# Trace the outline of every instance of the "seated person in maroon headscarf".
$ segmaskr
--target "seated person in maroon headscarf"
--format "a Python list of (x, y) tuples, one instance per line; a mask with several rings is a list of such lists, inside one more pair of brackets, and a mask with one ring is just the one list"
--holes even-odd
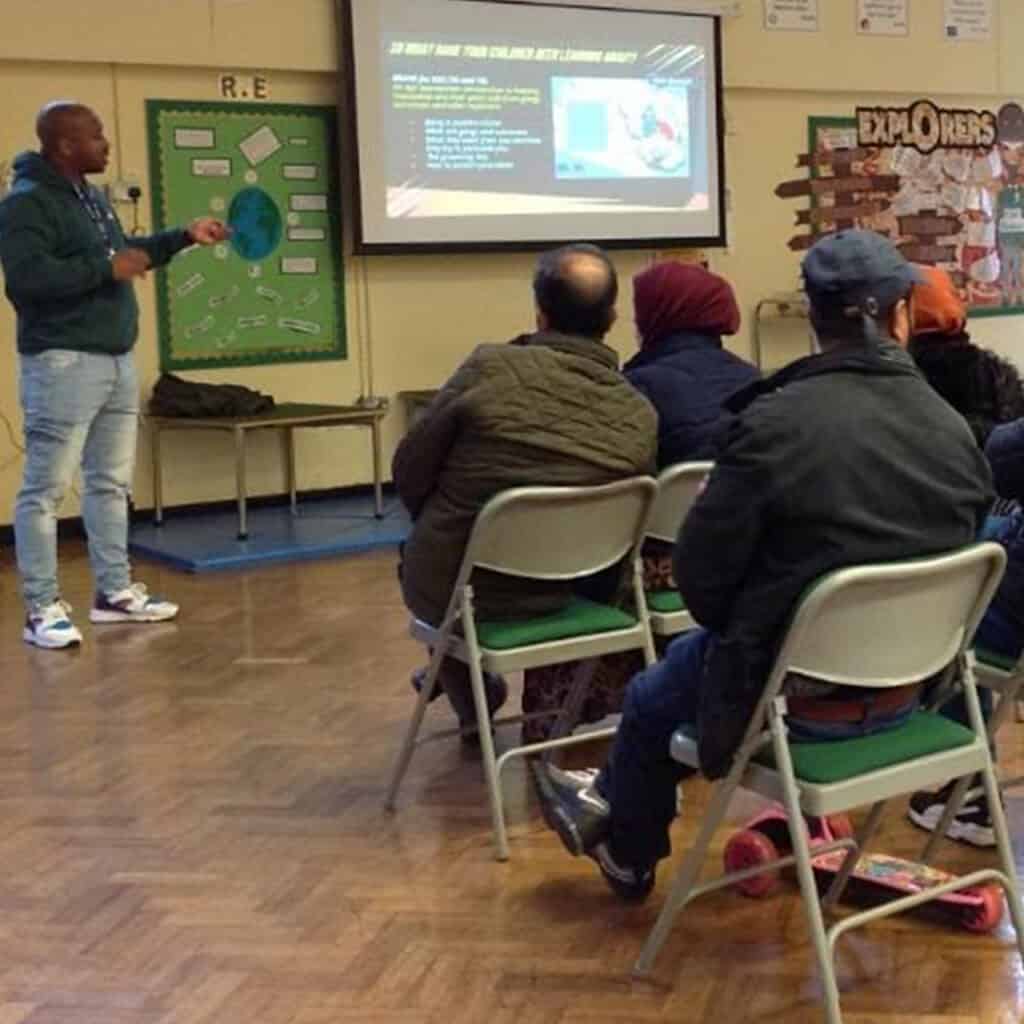
[(740, 327), (740, 313), (731, 285), (724, 279), (700, 266), (664, 261), (634, 276), (634, 310), (641, 351), (624, 366), (625, 377), (653, 403), (659, 418), (658, 455), (659, 469), (680, 462), (709, 458), (724, 400), (759, 376), (754, 366), (723, 348), (722, 335), (734, 335)]
[[(652, 402), (658, 414), (658, 469), (677, 463), (710, 458), (725, 399), (759, 376), (755, 367), (724, 349), (721, 336), (735, 334), (740, 324), (740, 312), (729, 282), (700, 266), (664, 261), (634, 276), (634, 309), (641, 350), (623, 369), (628, 380)], [(644, 666), (636, 651), (602, 658), (593, 674), (581, 720), (591, 723), (620, 710), (624, 690), (631, 677)], [(575, 662), (526, 672), (522, 710), (529, 712), (553, 711), (563, 704), (576, 672)], [(674, 588), (670, 545), (648, 541), (643, 558), (645, 585), (653, 591)], [(546, 738), (552, 719), (537, 719), (524, 724), (524, 737), (528, 742)]]

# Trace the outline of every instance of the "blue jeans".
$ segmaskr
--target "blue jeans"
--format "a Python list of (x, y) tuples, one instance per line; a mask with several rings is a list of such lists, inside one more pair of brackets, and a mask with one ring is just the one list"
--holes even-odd
[(133, 475), (139, 407), (136, 367), (131, 353), (117, 356), (57, 349), (19, 357), (21, 402), (23, 407), (26, 455), (23, 480), (15, 508), (16, 555), (24, 598), (30, 609), (48, 605), (58, 597), (57, 566), (57, 512), (79, 465), (82, 471), (83, 490), (81, 508), (97, 590), (110, 594), (129, 586), (127, 497)]
[[(705, 659), (713, 634), (701, 628), (678, 636), (668, 647), (663, 660), (637, 674), (629, 685), (624, 699), (622, 719), (608, 760), (597, 781), (597, 787), (611, 806), (610, 852), (618, 863), (645, 870), (670, 853), (669, 827), (676, 813), (676, 785), (691, 771), (669, 756), (671, 735), (683, 724), (695, 724)], [(874, 732), (900, 724), (912, 709), (891, 715), (874, 717), (863, 723), (834, 723), (788, 719), (787, 726), (795, 740), (842, 739)]]

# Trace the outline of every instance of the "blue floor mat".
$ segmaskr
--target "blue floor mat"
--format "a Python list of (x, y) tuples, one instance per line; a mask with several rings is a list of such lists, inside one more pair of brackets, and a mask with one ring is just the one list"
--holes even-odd
[(205, 514), (183, 514), (176, 519), (173, 509), (165, 510), (164, 526), (143, 522), (132, 527), (128, 549), (136, 558), (153, 560), (190, 573), (251, 567), (266, 564), (340, 556), (399, 545), (407, 536), (410, 526), (406, 511), (394, 497), (385, 501), (383, 519), (375, 518), (372, 495), (334, 499), (300, 500), (296, 517), (287, 506), (249, 508), (247, 540), (238, 540), (236, 510)]

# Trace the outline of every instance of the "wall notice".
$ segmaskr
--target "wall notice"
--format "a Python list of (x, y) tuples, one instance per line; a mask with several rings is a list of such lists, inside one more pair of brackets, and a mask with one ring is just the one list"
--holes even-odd
[(909, 33), (908, 0), (857, 0), (857, 32), (864, 35), (905, 36)]
[(987, 41), (993, 38), (994, 9), (996, 0), (944, 0), (944, 34), (947, 39), (958, 41)]
[(765, 29), (783, 31), (818, 31), (819, 24), (818, 0), (764, 0)]

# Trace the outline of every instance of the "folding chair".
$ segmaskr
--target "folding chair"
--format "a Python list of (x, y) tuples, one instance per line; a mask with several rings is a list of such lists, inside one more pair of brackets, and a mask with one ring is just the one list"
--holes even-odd
[(1017, 723), (1024, 722), (1024, 703), (1021, 699), (1021, 689), (1024, 684), (1024, 656), (1017, 659), (1008, 658), (995, 652), (976, 647), (974, 651), (976, 680), (977, 684), (993, 690), (997, 696), (997, 703), (989, 725), (989, 733), (994, 737), (995, 733), (1009, 718), (1012, 712)]
[[(965, 650), (1001, 577), (1006, 556), (1000, 546), (985, 542), (942, 556), (878, 565), (847, 568), (826, 576), (800, 601), (731, 771), (717, 786), (695, 843), (682, 863), (667, 900), (634, 968), (637, 975), (648, 973), (678, 913), (692, 898), (763, 872), (765, 865), (734, 872), (697, 886), (697, 879), (711, 839), (739, 785), (785, 805), (793, 852), (768, 869), (795, 864), (807, 921), (824, 987), (825, 1021), (841, 1024), (839, 997), (832, 954), (840, 936), (857, 925), (911, 908), (946, 893), (994, 881), (1004, 889), (1022, 954), (1024, 950), (1024, 923), (1012, 854), (978, 700), (971, 659), (967, 657), (963, 683), (971, 724), (970, 730), (930, 710), (917, 710), (903, 726), (870, 736), (833, 742), (795, 743), (786, 738), (784, 682), (788, 672), (800, 672), (832, 683), (882, 689), (922, 680), (940, 671)], [(862, 849), (877, 829), (886, 803), (893, 797), (980, 772), (990, 804), (1002, 871), (985, 869), (847, 917), (825, 930), (822, 911), (838, 902)], [(822, 817), (867, 804), (872, 808), (856, 836), (810, 849), (803, 815)], [(812, 865), (813, 856), (844, 847), (849, 853), (820, 905)], [(679, 730), (672, 739), (671, 756), (679, 762), (698, 767), (697, 746), (692, 734)]]
[[(677, 464), (664, 469), (658, 478), (658, 493), (647, 529), (647, 538), (675, 545), (681, 526), (698, 495), (703, 481), (713, 468), (713, 462), (703, 461)], [(696, 623), (685, 607), (680, 594), (675, 588), (647, 592), (647, 601), (653, 633), (659, 636), (670, 637), (694, 628)]]
[[(976, 684), (992, 690), (996, 697), (996, 703), (987, 723), (987, 734), (990, 742), (994, 742), (996, 734), (1016, 710), (1016, 721), (1021, 721), (1019, 695), (1024, 682), (1024, 659), (1013, 659), (975, 646), (971, 653)], [(971, 780), (969, 776), (955, 786), (948, 798), (942, 815), (925, 847), (922, 857), (924, 863), (930, 862), (940, 841), (944, 838), (953, 819), (961, 808), (969, 790)], [(1000, 789), (1004, 791), (1024, 784), (1024, 775), (1000, 781)]]
[[(600, 729), (510, 748), (496, 758), (491, 728), (552, 714), (517, 716), (489, 721), (483, 679), (485, 671), (504, 673), (598, 657), (631, 649), (642, 649), (647, 665), (656, 659), (638, 560), (645, 527), (656, 493), (656, 482), (650, 477), (637, 477), (602, 486), (580, 488), (536, 487), (512, 489), (495, 496), (477, 516), (444, 619), (438, 628), (414, 619), (411, 633), (434, 652), (398, 756), (385, 806), (391, 810), (416, 745), (460, 733), (452, 728), (417, 739), (428, 700), (444, 657), (455, 657), (469, 666), (484, 770), (492, 814), (497, 860), (508, 860), (508, 846), (500, 784), (501, 771), (511, 758), (612, 736), (615, 728)], [(532, 579), (569, 581), (589, 576), (629, 558), (635, 607), (632, 611), (575, 597), (564, 611), (540, 617), (502, 621), (478, 621), (474, 614), (471, 578), (474, 567)], [(566, 706), (581, 705), (590, 675), (579, 674)]]
[(995, 652), (976, 647), (974, 651), (976, 680), (977, 684), (993, 690), (997, 697), (997, 703), (990, 721), (989, 730), (991, 737), (1009, 719), (1012, 712), (1018, 724), (1024, 720), (1024, 703), (1021, 699), (1021, 689), (1024, 684), (1024, 656), (1017, 659), (1008, 658)]

